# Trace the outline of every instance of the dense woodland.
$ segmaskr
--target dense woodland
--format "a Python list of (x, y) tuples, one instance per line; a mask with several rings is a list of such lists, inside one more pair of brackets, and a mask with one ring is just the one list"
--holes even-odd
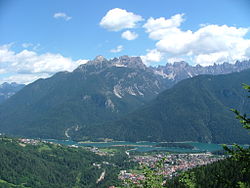
[(198, 167), (188, 171), (179, 176), (176, 177), (171, 180), (168, 180), (167, 183), (166, 187), (173, 188), (182, 188), (191, 187), (191, 185), (196, 188), (230, 188), (239, 187), (240, 183), (245, 183), (249, 188), (250, 186), (250, 174), (248, 173), (243, 173), (244, 170), (250, 167), (246, 165), (248, 164), (241, 161), (236, 161), (231, 158), (232, 159), (228, 159), (216, 162), (212, 164), (205, 166)]
[[(27, 187), (42, 188), (75, 187), (73, 188), (82, 187), (107, 187), (111, 185), (119, 185), (120, 183), (117, 178), (120, 169), (129, 168), (132, 164), (126, 162), (127, 158), (124, 152), (118, 152), (112, 157), (96, 155), (92, 152), (79, 148), (73, 148), (52, 144), (41, 143), (35, 146), (34, 145), (19, 143), (19, 141), (13, 138), (1, 137), (0, 142), (0, 187), (8, 188), (9, 187), (18, 187), (23, 188)], [(104, 180), (97, 184), (95, 183), (103, 171), (106, 172)], [(93, 163), (97, 163), (101, 164), (101, 168), (92, 165)], [(108, 164), (102, 164), (104, 160), (110, 163)]]

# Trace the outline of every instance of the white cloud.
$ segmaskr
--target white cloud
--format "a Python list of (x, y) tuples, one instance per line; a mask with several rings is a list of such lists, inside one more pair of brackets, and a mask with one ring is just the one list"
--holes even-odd
[(15, 57), (15, 60), (11, 62), (11, 67), (17, 72), (39, 73), (53, 73), (59, 71), (69, 70), (70, 71), (74, 69), (75, 68), (75, 64), (74, 63), (71, 59), (63, 57), (63, 56), (59, 54), (55, 54), (47, 53), (40, 55), (33, 51), (24, 50), (19, 53), (15, 54), (14, 59)]
[(181, 58), (185, 57), (188, 59), (193, 59), (195, 64), (208, 65), (215, 63), (222, 63), (226, 61), (231, 63), (239, 60), (250, 59), (250, 55), (248, 51), (250, 48), (250, 39), (246, 38), (247, 33), (250, 31), (249, 28), (242, 28), (232, 27), (225, 25), (220, 26), (218, 25), (211, 25), (206, 24), (201, 26), (198, 30), (194, 31), (188, 30), (183, 30), (180, 28), (181, 24), (184, 20), (183, 18), (183, 14), (177, 14), (169, 19), (161, 18), (156, 19), (152, 18), (148, 19), (146, 25), (145, 23), (143, 27), (147, 30), (145, 31), (149, 34), (149, 38), (156, 40), (156, 49), (161, 52), (165, 54), (168, 58)]
[(143, 25), (143, 26), (146, 30), (146, 32), (150, 33), (161, 30), (162, 29), (177, 27), (179, 27), (184, 20), (183, 16), (185, 15), (183, 14), (177, 14), (168, 19), (163, 18), (165, 17), (161, 17), (156, 19), (152, 18), (152, 17), (147, 20), (146, 24)]
[(137, 15), (131, 12), (129, 12), (123, 9), (118, 8), (114, 8), (114, 9), (109, 10), (106, 15), (102, 18), (99, 24), (100, 24), (100, 26), (108, 30), (113, 31), (119, 31), (123, 29), (129, 28), (133, 28), (136, 26), (137, 22), (141, 21), (144, 19), (139, 15)]
[(68, 21), (73, 18), (67, 15), (68, 14), (61, 12), (57, 12), (59, 13), (56, 13), (52, 16), (56, 19), (60, 19), (59, 18), (66, 20), (64, 21)]
[(153, 62), (160, 62), (163, 58), (164, 57), (163, 53), (162, 53), (159, 51), (155, 49), (151, 50), (147, 50), (147, 54), (143, 56), (141, 56), (141, 58), (144, 64), (149, 65)]
[(157, 50), (158, 48), (161, 52), (162, 51), (166, 52), (172, 55), (176, 55), (188, 53), (189, 49), (187, 47), (188, 44), (190, 44), (190, 42), (194, 40), (194, 37), (192, 31), (188, 31), (184, 32), (177, 28), (169, 30), (165, 30), (165, 32), (160, 34), (162, 36), (159, 36), (159, 40), (156, 44)]
[[(60, 54), (45, 53), (40, 55), (35, 52), (26, 49), (18, 53), (17, 53), (12, 50), (10, 45), (4, 45), (0, 47), (0, 71), (3, 73), (7, 73), (13, 76), (6, 78), (0, 77), (0, 81), (7, 79), (18, 82), (22, 81), (26, 80), (25, 83), (41, 77), (47, 77), (52, 75), (57, 72), (62, 71), (72, 71), (80, 64), (86, 63), (87, 60), (81, 60), (74, 61), (70, 58), (64, 57)], [(23, 74), (23, 80), (21, 78)], [(18, 80), (19, 76), (21, 80)]]
[(214, 53), (206, 54), (202, 54), (198, 55), (195, 57), (195, 61), (196, 63), (204, 66), (208, 66), (212, 64), (214, 62), (222, 62), (229, 61), (231, 60), (229, 56), (229, 53), (227, 52), (216, 52)]
[(138, 36), (138, 34), (134, 32), (132, 32), (128, 30), (124, 32), (123, 32), (121, 36), (123, 36), (121, 37), (127, 40), (135, 40)]
[(149, 38), (156, 40), (160, 40), (167, 35), (179, 32), (179, 30), (178, 28), (184, 20), (184, 14), (177, 14), (168, 19), (164, 19), (166, 18), (161, 17), (157, 19), (152, 18), (152, 17), (147, 20), (146, 24), (143, 25), (143, 26), (146, 30), (147, 33), (149, 33)]
[(115, 49), (111, 49), (110, 52), (115, 53), (116, 53), (120, 52), (124, 49), (122, 45), (118, 45)]

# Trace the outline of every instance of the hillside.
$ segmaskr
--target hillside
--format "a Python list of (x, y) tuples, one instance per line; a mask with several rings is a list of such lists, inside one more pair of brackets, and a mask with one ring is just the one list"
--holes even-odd
[(86, 137), (92, 138), (95, 137), (106, 137), (120, 140), (143, 141), (141, 140), (158, 141), (192, 141), (222, 143), (231, 143), (235, 142), (242, 143), (250, 143), (250, 137), (247, 133), (239, 124), (230, 110), (230, 108), (234, 108), (246, 113), (250, 111), (250, 106), (246, 96), (247, 94), (241, 87), (241, 83), (250, 83), (250, 69), (239, 73), (234, 73), (226, 75), (221, 75), (215, 76), (207, 75), (199, 76), (189, 79), (180, 82), (171, 88), (163, 92), (154, 100), (132, 113), (117, 121), (104, 124), (98, 124), (87, 126), (71, 134), (75, 134), (75, 139), (82, 139)]
[(250, 186), (250, 174), (244, 173), (244, 169), (248, 167), (246, 162), (242, 163), (242, 161), (238, 161), (234, 160), (231, 158), (226, 158), (228, 159), (218, 161), (214, 163), (206, 165), (189, 170), (181, 175), (182, 176), (177, 176), (172, 179), (167, 181), (166, 186), (166, 187), (171, 188), (186, 188), (188, 184), (188, 182), (196, 187), (208, 188), (215, 187), (229, 188), (236, 187), (240, 187), (239, 182), (243, 183), (243, 181), (247, 188), (248, 187)]
[(80, 66), (72, 72), (60, 72), (47, 79), (40, 79), (28, 85), (0, 106), (0, 132), (31, 137), (56, 138), (66, 138), (65, 132), (70, 129), (77, 129), (78, 125), (80, 126), (91, 123), (98, 123), (110, 120), (114, 120), (123, 115), (136, 109), (150, 100), (163, 90), (169, 86), (168, 81), (163, 79), (160, 75), (154, 74), (151, 69), (147, 68), (142, 62), (140, 58), (123, 56), (118, 59), (107, 60), (99, 55), (96, 59)]
[[(112, 185), (119, 185), (119, 182), (117, 178), (120, 168), (119, 164), (126, 165), (126, 154), (123, 152), (117, 152), (117, 154), (112, 157), (108, 156), (101, 156), (82, 148), (78, 148), (68, 147), (36, 141), (29, 143), (24, 142), (20, 139), (5, 137), (0, 135), (0, 161), (1, 159), (0, 168), (0, 187), (9, 188), (15, 187), (24, 188), (32, 187), (37, 188), (47, 188), (70, 187), (80, 188), (81, 187), (91, 188), (98, 187), (108, 187)], [(97, 183), (96, 183), (100, 176), (105, 170), (105, 176), (103, 180)], [(99, 167), (95, 165), (93, 164), (99, 164)], [(106, 164), (102, 163), (106, 161)]]

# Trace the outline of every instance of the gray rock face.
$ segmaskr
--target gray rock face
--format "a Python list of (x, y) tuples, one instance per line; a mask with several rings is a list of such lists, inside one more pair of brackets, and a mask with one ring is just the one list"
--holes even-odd
[(74, 72), (80, 73), (84, 78), (88, 79), (90, 75), (95, 76), (99, 75), (105, 80), (110, 83), (104, 90), (106, 90), (107, 96), (111, 94), (115, 96), (120, 99), (127, 96), (134, 96), (145, 97), (150, 96), (149, 98), (153, 97), (157, 94), (165, 89), (170, 87), (171, 84), (166, 82), (173, 82), (163, 78), (161, 75), (155, 74), (155, 70), (148, 67), (143, 63), (140, 57), (136, 57), (122, 56), (118, 58), (114, 58), (110, 60), (105, 59), (103, 56), (97, 56), (95, 59), (90, 61), (85, 64), (79, 66)]
[[(148, 73), (153, 73), (161, 77), (161, 79), (167, 80), (168, 85), (164, 86), (167, 88), (171, 87), (174, 84), (184, 79), (193, 77), (198, 75), (207, 74), (215, 75), (222, 74), (226, 74), (234, 72), (239, 72), (246, 69), (250, 68), (250, 60), (246, 61), (238, 61), (234, 64), (230, 64), (226, 62), (222, 64), (215, 64), (211, 66), (203, 66), (199, 65), (193, 66), (189, 65), (188, 63), (183, 61), (179, 62), (176, 62), (172, 64), (167, 63), (165, 66), (151, 67), (147, 67), (142, 61), (140, 57), (136, 57), (122, 56), (118, 58), (114, 58), (110, 60), (105, 59), (103, 56), (97, 56), (95, 59), (90, 61), (85, 64), (79, 66), (75, 71), (85, 72), (87, 74), (97, 74), (105, 71), (105, 69), (113, 67), (118, 67), (122, 68), (125, 67), (130, 68), (136, 70), (142, 70)], [(135, 76), (137, 75), (130, 74), (129, 77)]]
[(105, 59), (103, 56), (98, 56), (93, 60), (89, 61), (85, 64), (81, 65), (74, 71), (78, 72), (77, 71), (85, 72), (86, 70), (93, 72), (98, 72), (107, 68), (114, 67), (120, 67), (137, 68), (145, 70), (147, 69), (146, 65), (144, 64), (143, 63), (140, 57), (136, 57), (122, 56), (118, 58), (114, 58), (110, 60)]
[(95, 59), (90, 61), (85, 64), (79, 66), (74, 72), (80, 72), (87, 80), (90, 75), (101, 75), (105, 80), (109, 80), (110, 84), (107, 93), (112, 94), (121, 99), (126, 96), (136, 96), (144, 98), (145, 96), (150, 95), (151, 97), (156, 95), (160, 92), (171, 87), (175, 84), (184, 79), (185, 79), (204, 74), (218, 75), (219, 74), (226, 74), (234, 72), (239, 72), (245, 69), (250, 68), (250, 61), (244, 61), (240, 62), (238, 61), (234, 64), (224, 63), (219, 65), (215, 64), (211, 66), (204, 67), (200, 65), (192, 66), (185, 62), (176, 62), (172, 64), (166, 64), (165, 66), (151, 67), (147, 67), (142, 61), (140, 57), (136, 57), (122, 56), (118, 58), (114, 58), (110, 60), (108, 60), (102, 56), (97, 56)]
[[(203, 74), (210, 74), (215, 75), (222, 74), (226, 74), (234, 72), (239, 72), (246, 69), (250, 68), (250, 60), (246, 61), (238, 61), (234, 64), (225, 63), (221, 64), (216, 64), (209, 66), (204, 67), (200, 65), (192, 66), (185, 62), (176, 62), (172, 64), (166, 64), (165, 66), (151, 67), (147, 67), (142, 61), (140, 57), (135, 57), (123, 56), (109, 60), (104, 57), (100, 55), (93, 60), (89, 61), (85, 64), (79, 66), (74, 72), (80, 72), (87, 79), (91, 75), (105, 74), (105, 78), (109, 78), (109, 80), (113, 80), (115, 82), (111, 89), (110, 89), (109, 93), (113, 93), (116, 97), (121, 98), (126, 95), (139, 96), (144, 96), (148, 94), (153, 95), (157, 94), (161, 91), (170, 87), (182, 80), (188, 78)], [(22, 84), (19, 84), (12, 82), (14, 83), (4, 83), (0, 85), (0, 104), (4, 101), (12, 96), (26, 85)], [(129, 67), (132, 71), (126, 72), (121, 78), (114, 73), (114, 69), (121, 69), (121, 72), (126, 69), (125, 73)], [(137, 80), (137, 76), (141, 81), (138, 83), (131, 83)], [(65, 72), (66, 73), (69, 74), (69, 72)], [(63, 74), (64, 72), (60, 72)]]
[(199, 75), (208, 74), (214, 75), (223, 74), (228, 74), (234, 72), (239, 72), (243, 70), (248, 69), (250, 68), (250, 60), (246, 61), (242, 61), (242, 62), (238, 61), (234, 64), (225, 63), (221, 64), (215, 64), (211, 66), (204, 66), (204, 67), (200, 65), (192, 66), (185, 62), (176, 62), (172, 64), (167, 64), (164, 66), (160, 66), (156, 68), (152, 68), (155, 72), (155, 73), (160, 75), (164, 78), (170, 79), (171, 80), (175, 83), (176, 83), (184, 79), (192, 77)]

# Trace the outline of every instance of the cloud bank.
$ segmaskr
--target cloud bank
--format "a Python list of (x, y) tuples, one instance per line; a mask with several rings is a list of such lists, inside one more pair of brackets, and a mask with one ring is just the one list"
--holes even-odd
[(151, 63), (160, 62), (163, 58), (163, 53), (162, 53), (159, 51), (155, 49), (151, 50), (147, 50), (147, 54), (142, 56), (141, 57), (141, 58), (144, 63), (144, 64), (149, 65), (153, 64)]
[[(200, 24), (200, 27), (196, 30), (183, 30), (181, 27), (185, 21), (185, 14), (182, 13), (174, 15), (169, 18), (162, 17), (156, 18), (151, 17), (146, 20), (141, 16), (123, 9), (115, 8), (108, 11), (106, 15), (101, 19), (100, 26), (110, 31), (120, 31), (124, 29), (132, 29), (138, 27), (138, 22), (144, 21), (144, 25), (136, 28), (138, 29), (143, 29), (148, 34), (148, 38), (155, 41), (155, 49), (147, 50), (145, 55), (141, 56), (145, 64), (155, 63), (163, 61), (172, 62), (179, 59), (190, 62), (193, 64), (199, 64), (204, 66), (211, 65), (215, 63), (219, 64), (225, 62), (233, 63), (238, 60), (243, 60), (250, 59), (250, 39), (245, 38), (250, 30), (249, 28), (245, 28), (225, 25), (207, 24)], [(127, 40), (135, 40), (138, 36), (137, 32), (127, 30), (121, 33), (121, 37)], [(123, 49), (121, 47), (110, 51), (114, 53), (119, 52)]]
[[(185, 21), (184, 14), (177, 14), (167, 19), (162, 17), (154, 19), (155, 18), (149, 18), (143, 26), (148, 34), (149, 38), (156, 41), (155, 46), (157, 51), (163, 53), (167, 60), (179, 59), (190, 60), (195, 64), (199, 64), (205, 66), (210, 65), (215, 63), (219, 64), (225, 62), (229, 62), (231, 63), (237, 60), (242, 60), (249, 59), (250, 57), (249, 51), (250, 47), (250, 39), (245, 38), (248, 32), (250, 31), (249, 28), (242, 28), (232, 27), (225, 25), (217, 25), (213, 24), (207, 25), (202, 25), (199, 29), (195, 31), (187, 30), (183, 30), (180, 28), (181, 24)], [(150, 52), (144, 56), (150, 56)]]
[(2, 45), (0, 48), (0, 72), (3, 74), (7, 73), (10, 75), (4, 78), (4, 79), (0, 77), (0, 82), (7, 81), (15, 81), (21, 83), (28, 83), (33, 81), (41, 77), (43, 78), (48, 77), (59, 71), (71, 71), (75, 69), (79, 64), (87, 63), (87, 60), (79, 60), (75, 61), (70, 58), (65, 57), (60, 54), (46, 53), (39, 55), (35, 51), (31, 51), (26, 49), (18, 53), (14, 52), (11, 48), (11, 45)]

